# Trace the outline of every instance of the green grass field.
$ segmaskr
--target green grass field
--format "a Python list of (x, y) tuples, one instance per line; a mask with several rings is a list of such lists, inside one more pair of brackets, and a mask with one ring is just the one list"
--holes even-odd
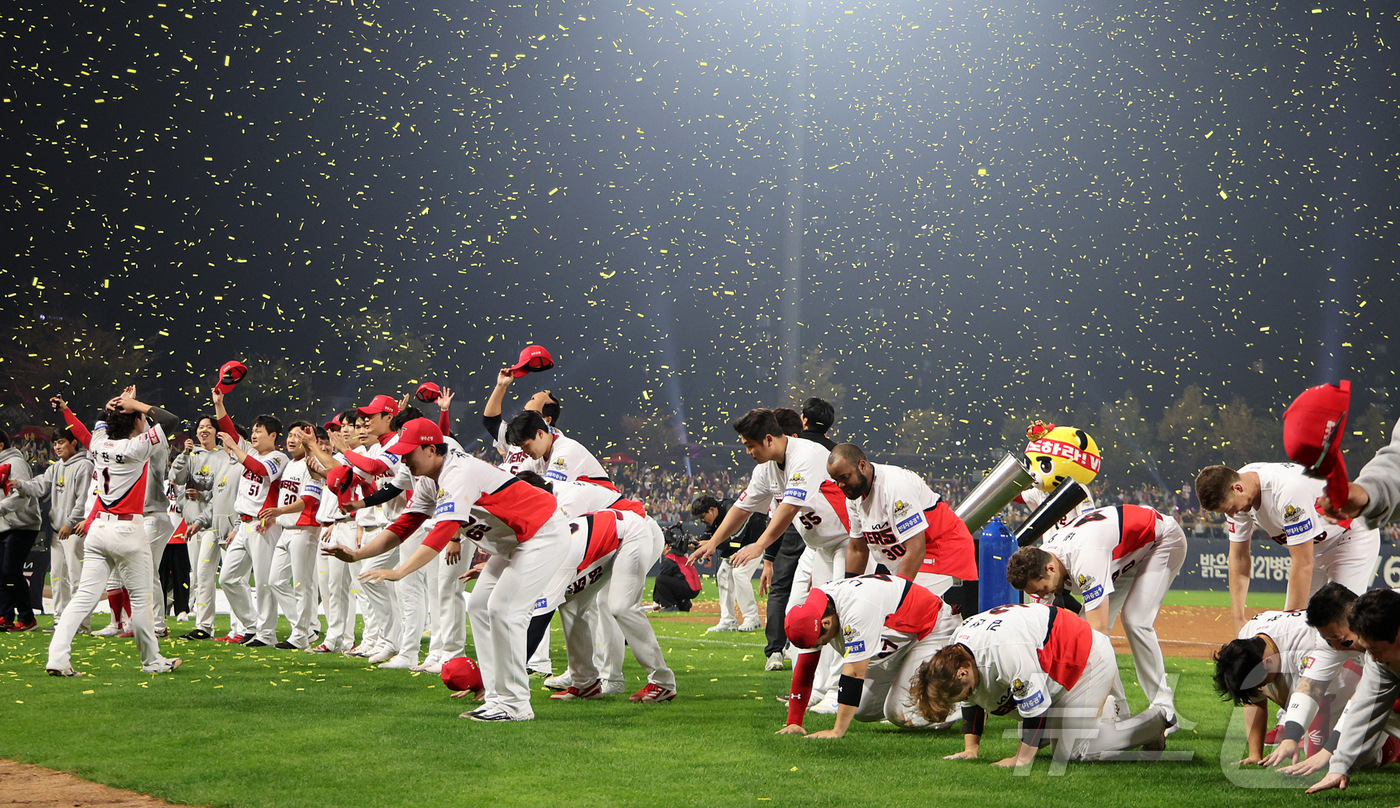
[[(1171, 737), (1168, 749), (1191, 759), (1143, 763), (1072, 764), (1057, 777), (1043, 759), (1028, 776), (1016, 776), (987, 764), (1015, 750), (1014, 721), (992, 718), (980, 762), (941, 761), (963, 745), (957, 731), (908, 733), (883, 725), (856, 725), (843, 740), (815, 741), (772, 734), (784, 723), (785, 707), (773, 698), (788, 691), (790, 673), (763, 673), (761, 634), (705, 635), (708, 624), (669, 615), (652, 618), (670, 663), (678, 672), (681, 697), (671, 704), (636, 706), (617, 696), (601, 702), (552, 702), (539, 690), (534, 722), (489, 726), (457, 718), (467, 703), (450, 699), (437, 676), (371, 669), (360, 659), (167, 640), (164, 653), (183, 656), (186, 664), (172, 676), (141, 673), (132, 641), (78, 637), (73, 665), (89, 674), (76, 681), (47, 677), (42, 669), (50, 633), (0, 634), (0, 666), (5, 684), (0, 706), (0, 756), (76, 773), (85, 778), (195, 806), (434, 806), (460, 804), (543, 806), (645, 806), (940, 805), (1260, 805), (1394, 805), (1400, 801), (1400, 771), (1362, 772), (1349, 791), (1309, 797), (1301, 794), (1304, 783), (1265, 773), (1245, 775), (1219, 762), (1241, 758), (1242, 739), (1227, 731), (1234, 711), (1211, 694), (1208, 662), (1169, 658), (1177, 683), (1179, 714), (1196, 725)], [(1135, 709), (1143, 706), (1129, 657), (1119, 657)], [(629, 687), (641, 687), (641, 672), (628, 657)], [(808, 730), (830, 727), (831, 716), (810, 716)], [(563, 661), (562, 634), (554, 632), (554, 659)]]

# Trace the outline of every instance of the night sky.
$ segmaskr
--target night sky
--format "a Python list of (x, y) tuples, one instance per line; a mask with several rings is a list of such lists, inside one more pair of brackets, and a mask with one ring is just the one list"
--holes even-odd
[(846, 389), (841, 434), (880, 446), (910, 409), (933, 408), (959, 418), (960, 439), (991, 442), (1006, 410), (1060, 412), (1110, 401), (1129, 390), (1158, 411), (1190, 384), (1277, 415), (1303, 386), (1352, 377), (1361, 403), (1385, 399), (1398, 367), (1386, 350), (1396, 292), (1400, 12), (1388, 4), (1248, 2), (810, 2), (803, 14), (788, 2), (334, 2), (15, 2), (3, 18), (7, 251), (2, 316), (33, 328), (39, 314), (82, 319), (155, 356), (142, 385), (184, 415), (203, 405), (214, 368), (229, 359), (268, 356), (317, 393), (317, 418), (373, 392), (388, 370), (461, 388), (458, 412), (476, 412), (500, 368), (531, 341), (553, 350), (558, 370), (520, 383), (521, 395), (545, 385), (565, 396), (564, 428), (600, 449), (624, 440), (620, 416), (683, 405), (691, 440), (732, 443), (728, 420), (754, 404), (780, 405), (781, 277), (790, 174), (802, 186), (802, 350), (821, 351)]

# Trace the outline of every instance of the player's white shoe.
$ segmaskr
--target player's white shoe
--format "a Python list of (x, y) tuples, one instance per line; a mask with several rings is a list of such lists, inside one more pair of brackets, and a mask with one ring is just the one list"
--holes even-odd
[(368, 662), (377, 665), (387, 662), (397, 655), (397, 650), (391, 647), (384, 646), (368, 657)]
[(534, 716), (533, 712), (513, 712), (497, 705), (490, 708), (468, 714), (471, 720), (481, 722), (499, 722), (532, 720)]
[(781, 671), (785, 670), (785, 658), (782, 652), (775, 652), (768, 656), (765, 666), (765, 671)]
[(602, 684), (602, 693), (605, 695), (620, 695), (626, 693), (626, 688), (625, 681), (621, 680), (605, 680)]
[(738, 630), (738, 625), (736, 621), (722, 621), (707, 629), (707, 633), (723, 632), (734, 631)]
[(71, 666), (66, 666), (62, 668), (46, 668), (47, 672), (50, 676), (63, 677), (80, 677), (84, 675), (82, 672), (75, 671)]
[(115, 620), (103, 628), (92, 632), (92, 636), (101, 637), (111, 637), (115, 636), (121, 631)]
[(839, 705), (834, 691), (814, 705), (808, 708), (809, 712), (820, 714), (836, 714)]
[(567, 670), (559, 675), (551, 676), (543, 680), (543, 684), (546, 688), (557, 691), (566, 689), (573, 684), (572, 679), (571, 672)]
[(416, 664), (413, 658), (400, 655), (396, 655), (387, 661), (379, 665), (379, 669), (393, 669), (409, 670), (415, 668)]
[(754, 621), (745, 621), (742, 625), (738, 626), (736, 630), (742, 632), (750, 632), (761, 629), (763, 628), (762, 623), (756, 620)]
[(181, 666), (182, 662), (182, 658), (161, 658), (155, 663), (148, 665), (143, 665), (142, 670), (148, 673), (166, 673), (173, 672)]

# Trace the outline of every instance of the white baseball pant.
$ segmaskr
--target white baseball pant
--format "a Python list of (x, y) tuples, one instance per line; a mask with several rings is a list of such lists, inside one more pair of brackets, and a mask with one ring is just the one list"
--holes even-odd
[(453, 564), (447, 563), (446, 553), (440, 553), (428, 567), (433, 571), (430, 575), (429, 591), (435, 601), (433, 612), (434, 620), (427, 661), (434, 664), (441, 664), (451, 659), (464, 655), (466, 636), (466, 601), (465, 585), (458, 577), (470, 569), (471, 559), (475, 549), (471, 543), (464, 541), (461, 558)]
[(1163, 706), (1154, 705), (1138, 715), (1118, 721), (1113, 721), (1113, 716), (1102, 714), (1106, 699), (1116, 688), (1122, 690), (1115, 654), (1109, 636), (1093, 631), (1093, 642), (1087, 666), (1075, 685), (1068, 691), (1051, 680), (1050, 691), (1051, 704), (1046, 736), (1055, 742), (1054, 757), (1057, 761), (1089, 759), (1138, 747), (1145, 743), (1162, 738), (1168, 722), (1167, 712)]
[(167, 513), (147, 515), (143, 518), (143, 526), (151, 549), (152, 567), (152, 580), (149, 590), (151, 594), (154, 630), (159, 633), (166, 633), (166, 613), (164, 593), (159, 579), (159, 564), (165, 548), (174, 532), (174, 528)]
[[(1166, 520), (1166, 534), (1157, 539), (1154, 551), (1143, 562), (1124, 572), (1114, 582), (1115, 590), (1109, 597), (1109, 629), (1121, 615), (1124, 629), (1133, 658), (1139, 682), (1151, 705), (1162, 706), (1169, 716), (1175, 716), (1174, 695), (1167, 681), (1163, 654), (1155, 628), (1155, 622), (1164, 599), (1186, 558), (1187, 542), (1181, 527), (1173, 520)], [(1125, 693), (1120, 688), (1112, 694), (1126, 705)]]
[(1310, 596), (1330, 581), (1339, 583), (1358, 595), (1365, 593), (1370, 588), (1375, 575), (1381, 542), (1379, 528), (1356, 532), (1339, 540), (1335, 545), (1314, 558), (1313, 576), (1310, 585)]
[(757, 602), (753, 586), (753, 573), (763, 562), (760, 556), (741, 566), (734, 566), (729, 559), (722, 559), (716, 570), (715, 576), (718, 587), (720, 604), (720, 623), (736, 623), (736, 608), (742, 613), (745, 623), (751, 625), (761, 622), (758, 613)]
[[(394, 583), (399, 617), (399, 631), (394, 644), (399, 656), (410, 659), (415, 666), (419, 663), (422, 637), (430, 624), (430, 616), (428, 612), (428, 570), (425, 566)], [(420, 547), (427, 532), (426, 527), (420, 527), (399, 545), (400, 558), (408, 559)]]
[(568, 550), (569, 535), (567, 523), (556, 513), (534, 536), (519, 544), (507, 555), (492, 555), (470, 595), (468, 609), (474, 643), (483, 677), (486, 703), (508, 711), (520, 719), (533, 718), (527, 669), (526, 630), (537, 598), (543, 594), (563, 562)]
[[(51, 546), (51, 568), (50, 572), (55, 620), (60, 618), (75, 594), (81, 579), (85, 537), (75, 533), (60, 541), (55, 533)], [(90, 614), (85, 617), (83, 627), (90, 627)]]
[(949, 643), (962, 621), (945, 602), (934, 630), (922, 639), (907, 643), (888, 657), (871, 661), (867, 669), (864, 686), (854, 720), (869, 722), (886, 720), (899, 727), (925, 727), (929, 723), (918, 713), (910, 696), (910, 685), (920, 667)]
[(280, 608), (287, 617), (292, 628), (288, 643), (303, 650), (308, 647), (317, 625), (318, 577), (315, 573), (316, 556), (319, 552), (318, 528), (309, 526), (283, 527), (274, 552), (270, 572), (270, 583)]
[[(326, 617), (326, 633), (323, 642), (329, 648), (335, 651), (347, 651), (354, 647), (356, 620), (352, 595), (359, 570), (359, 563), (345, 563), (333, 557), (321, 555), (317, 550), (316, 565), (318, 586)], [(334, 523), (325, 538), (321, 540), (320, 547), (344, 546), (353, 549), (357, 546), (358, 527), (351, 517)]]
[(123, 522), (107, 515), (93, 519), (86, 537), (83, 575), (76, 592), (58, 623), (50, 643), (46, 668), (63, 669), (71, 665), (72, 641), (83, 620), (92, 612), (104, 592), (109, 576), (114, 575), (128, 591), (132, 605), (132, 628), (143, 665), (152, 665), (161, 660), (158, 641), (155, 637), (150, 587), (153, 565), (143, 521), (139, 518)]
[(210, 528), (197, 532), (194, 543), (197, 548), (197, 557), (192, 567), (195, 619), (196, 627), (213, 636), (215, 629), (216, 603), (218, 576), (224, 542), (233, 527), (233, 521), (227, 515), (214, 517)]

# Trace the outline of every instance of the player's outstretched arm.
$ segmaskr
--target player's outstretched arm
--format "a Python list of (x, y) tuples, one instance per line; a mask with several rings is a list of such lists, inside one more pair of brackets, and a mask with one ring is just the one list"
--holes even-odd
[(1235, 631), (1239, 631), (1247, 621), (1246, 614), (1246, 600), (1250, 586), (1251, 570), (1251, 559), (1249, 541), (1230, 542), (1228, 561), (1228, 575), (1230, 598), (1231, 603), (1230, 608)]
[(514, 377), (509, 369), (501, 369), (498, 373), (495, 385), (483, 408), (483, 418), (498, 418), (501, 414), (505, 395)]
[(693, 566), (698, 561), (706, 561), (712, 556), (718, 547), (740, 529), (752, 513), (736, 505), (731, 507), (711, 537), (700, 545), (688, 558), (688, 563)]
[(1285, 610), (1295, 610), (1306, 609), (1310, 594), (1314, 563), (1313, 546), (1312, 541), (1288, 546), (1291, 561), (1285, 606)]
[[(788, 527), (797, 516), (800, 509), (796, 506), (789, 503), (781, 503), (775, 509), (763, 534), (752, 544), (740, 549), (731, 558), (731, 564), (741, 566), (761, 557), (767, 548), (779, 540)], [(740, 509), (737, 505), (729, 510), (729, 515)]]

